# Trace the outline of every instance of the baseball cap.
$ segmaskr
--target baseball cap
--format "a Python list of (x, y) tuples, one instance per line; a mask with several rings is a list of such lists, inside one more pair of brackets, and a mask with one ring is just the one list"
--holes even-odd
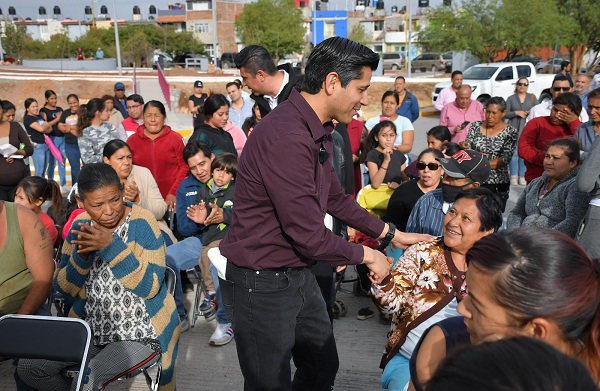
[(198, 80), (196, 82), (195, 80), (194, 87), (197, 88), (203, 88), (203, 84), (202, 81)]
[(487, 180), (491, 172), (491, 167), (489, 161), (481, 152), (469, 149), (465, 149), (459, 151), (450, 158), (438, 158), (446, 174), (454, 178), (468, 178), (476, 182), (482, 183)]
[(125, 85), (121, 82), (117, 82), (114, 87), (115, 92), (117, 90), (125, 90)]

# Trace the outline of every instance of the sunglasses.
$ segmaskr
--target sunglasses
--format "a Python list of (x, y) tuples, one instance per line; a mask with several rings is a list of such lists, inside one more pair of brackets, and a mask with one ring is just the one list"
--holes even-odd
[(529, 86), (529, 83), (523, 82), (517, 82), (517, 84), (516, 82), (517, 86)]
[(555, 92), (560, 92), (561, 90), (565, 92), (567, 92), (571, 90), (571, 87), (552, 87), (552, 90)]
[(438, 169), (440, 166), (440, 164), (432, 162), (427, 164), (422, 162), (418, 162), (415, 167), (419, 170), (424, 170), (426, 167), (433, 171), (438, 170)]

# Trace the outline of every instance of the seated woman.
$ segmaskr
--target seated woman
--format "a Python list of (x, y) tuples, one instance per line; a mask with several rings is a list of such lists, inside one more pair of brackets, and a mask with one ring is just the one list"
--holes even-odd
[(50, 237), (46, 229), (36, 214), (25, 207), (12, 202), (0, 201), (0, 265), (0, 314), (27, 314), (50, 315), (50, 309), (44, 304), (48, 298), (51, 288), (54, 269), (53, 256), (53, 248)]
[(393, 122), (388, 120), (384, 120), (373, 127), (367, 139), (368, 151), (366, 155), (365, 162), (369, 172), (370, 181), (372, 188), (377, 189), (383, 184), (387, 184), (392, 189), (397, 188), (402, 181), (402, 171), (405, 167), (406, 158), (403, 154), (394, 149), (394, 141), (396, 138), (396, 128)]
[(237, 156), (238, 154), (234, 140), (231, 134), (225, 130), (229, 117), (229, 109), (230, 103), (223, 94), (214, 94), (207, 98), (204, 104), (203, 114), (205, 119), (203, 123), (196, 125), (193, 133), (190, 137), (189, 141), (198, 140), (208, 145), (215, 157), (225, 152), (232, 153)]
[(119, 139), (108, 141), (103, 150), (103, 161), (111, 166), (117, 173), (122, 183), (125, 200), (137, 204), (143, 208), (149, 210), (154, 216), (157, 221), (164, 238), (167, 246), (177, 241), (163, 218), (167, 209), (167, 205), (161, 194), (157, 184), (149, 169), (139, 166), (133, 164), (131, 151), (127, 143)]
[[(427, 131), (427, 140), (428, 148), (444, 151), (445, 144), (451, 142), (451, 135), (449, 129), (445, 126), (436, 126)], [(409, 178), (413, 179), (417, 179), (419, 176), (419, 171), (416, 167), (417, 161), (412, 161), (406, 168), (404, 172)], [(451, 154), (448, 156), (452, 156)]]
[(385, 120), (393, 121), (397, 131), (396, 139), (393, 144), (394, 149), (404, 154), (408, 159), (408, 155), (412, 149), (414, 141), (414, 128), (409, 118), (398, 115), (396, 112), (400, 104), (399, 94), (395, 91), (386, 91), (382, 96), (381, 104), (382, 108), (382, 114), (366, 121), (365, 126), (370, 132), (373, 129), (375, 125)]
[(522, 226), (537, 226), (551, 228), (564, 233), (574, 238), (577, 232), (578, 226), (585, 214), (589, 198), (587, 193), (579, 191), (577, 187), (577, 176), (580, 165), (580, 154), (579, 145), (576, 140), (564, 139), (558, 139), (549, 144), (543, 161), (544, 171), (541, 177), (535, 179), (529, 183), (519, 198), (515, 206), (509, 214), (506, 227), (511, 228)]
[[(151, 213), (135, 204), (123, 201), (123, 187), (117, 174), (109, 165), (102, 163), (91, 163), (82, 167), (78, 180), (79, 200), (86, 211), (78, 217), (63, 247), (62, 258), (55, 274), (54, 287), (66, 297), (72, 298), (73, 304), (69, 316), (82, 318), (89, 323), (93, 332), (93, 344), (90, 348), (89, 379), (83, 390), (97, 390), (110, 380), (129, 371), (158, 353), (162, 353), (162, 374), (159, 390), (175, 390), (175, 366), (180, 330), (174, 299), (168, 292), (165, 283), (165, 246), (155, 219)], [(25, 383), (38, 390), (69, 390), (73, 379), (64, 376), (61, 371), (69, 364), (42, 360), (20, 360), (17, 373)]]
[(500, 201), (491, 191), (483, 188), (473, 188), (464, 191), (457, 196), (456, 200), (444, 218), (444, 236), (431, 243), (421, 243), (408, 247), (391, 272), (379, 285), (373, 281), (371, 292), (374, 302), (382, 312), (393, 315), (391, 333), (380, 365), (384, 370), (382, 377), (382, 387), (386, 389), (401, 390), (410, 381), (409, 368), (409, 359), (416, 344), (424, 331), (431, 325), (444, 318), (456, 315), (457, 301), (466, 295), (465, 275), (466, 267), (466, 252), (480, 239), (497, 231), (502, 222), (502, 217)]
[(414, 179), (404, 183), (397, 188), (390, 198), (386, 214), (383, 219), (384, 221), (394, 223), (399, 230), (405, 231), (408, 219), (413, 208), (419, 198), (423, 195), (437, 188), (441, 182), (441, 178), (444, 173), (442, 166), (436, 159), (445, 157), (442, 152), (436, 149), (428, 148), (421, 152), (415, 161), (419, 179)]
[[(589, 370), (596, 383), (600, 382), (600, 287), (597, 261), (591, 261), (583, 249), (569, 237), (557, 231), (535, 227), (524, 227), (499, 232), (477, 242), (467, 254), (468, 267), (467, 280), (469, 295), (458, 305), (458, 311), (465, 316), (462, 330), (467, 329), (470, 335), (470, 343), (477, 344), (517, 336), (526, 336), (540, 339), (562, 352), (581, 361)], [(436, 324), (423, 338), (411, 359), (417, 364), (411, 367), (411, 378), (416, 390), (421, 390), (446, 354), (447, 345), (446, 338), (453, 340), (460, 329), (445, 335)], [(446, 323), (454, 320), (448, 319), (439, 323)]]

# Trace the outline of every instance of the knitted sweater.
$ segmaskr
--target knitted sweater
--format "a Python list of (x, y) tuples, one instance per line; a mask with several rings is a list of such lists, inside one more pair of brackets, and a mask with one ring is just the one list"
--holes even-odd
[[(127, 203), (132, 209), (127, 244), (116, 235), (108, 246), (96, 253), (109, 264), (115, 277), (129, 290), (143, 299), (152, 324), (158, 335), (158, 340), (162, 349), (162, 365), (163, 371), (159, 389), (162, 391), (175, 390), (175, 362), (177, 354), (180, 331), (179, 322), (173, 297), (168, 292), (164, 282), (165, 268), (165, 245), (156, 221), (150, 212), (136, 205)], [(61, 261), (55, 274), (54, 283), (55, 289), (65, 295), (73, 298), (73, 306), (68, 316), (85, 319), (86, 290), (85, 286), (92, 263), (81, 258), (77, 251), (77, 246), (71, 243), (76, 238), (71, 232), (64, 243)], [(89, 213), (83, 212), (76, 221), (86, 223), (90, 221)]]
[(545, 173), (540, 177), (535, 179), (527, 185), (507, 219), (507, 228), (511, 228), (523, 226), (539, 226), (554, 229), (574, 238), (578, 227), (586, 212), (589, 199), (588, 194), (577, 189), (576, 181), (579, 168), (578, 166), (564, 178), (554, 185), (552, 189), (545, 194), (543, 198), (539, 200), (540, 191), (548, 179)]

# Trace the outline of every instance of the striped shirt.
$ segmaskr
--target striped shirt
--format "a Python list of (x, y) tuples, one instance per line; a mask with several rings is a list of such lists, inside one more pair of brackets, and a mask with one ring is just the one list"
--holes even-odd
[(434, 236), (443, 236), (443, 220), (451, 204), (445, 203), (443, 199), (442, 189), (435, 189), (419, 198), (412, 211), (408, 220), (405, 232), (430, 234)]

